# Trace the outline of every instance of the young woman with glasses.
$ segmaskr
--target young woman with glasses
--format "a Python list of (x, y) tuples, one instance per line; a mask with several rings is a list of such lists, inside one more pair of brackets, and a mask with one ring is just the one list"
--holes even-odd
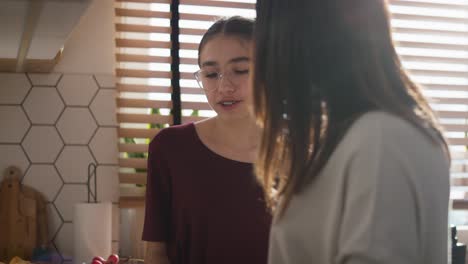
[(449, 159), (448, 148), (434, 114), (419, 87), (412, 82), (404, 70), (393, 46), (386, 0), (258, 0), (254, 41), (254, 109), (263, 130), (256, 172), (265, 189), (266, 196), (275, 213), (270, 236), (269, 264), (440, 264), (447, 263), (449, 184)]
[(209, 103), (218, 116), (203, 121), (164, 129), (152, 140), (149, 149), (146, 207), (143, 240), (148, 241), (146, 263), (235, 264), (256, 264), (267, 263), (268, 238), (271, 216), (263, 199), (263, 192), (254, 175), (252, 163), (256, 158), (260, 132), (250, 111), (252, 93), (249, 83), (251, 59), (253, 21), (238, 16), (219, 20), (210, 27), (203, 37), (199, 46), (199, 69), (194, 76), (205, 93)]

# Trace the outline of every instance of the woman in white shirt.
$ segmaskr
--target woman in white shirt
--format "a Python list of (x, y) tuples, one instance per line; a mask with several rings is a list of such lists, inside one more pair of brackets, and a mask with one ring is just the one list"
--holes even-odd
[(449, 157), (448, 148), (433, 112), (418, 87), (409, 78), (402, 66), (393, 46), (385, 0), (258, 0), (254, 58), (254, 110), (264, 130), (256, 170), (274, 213), (274, 221), (270, 235), (269, 264), (358, 264), (447, 264), (447, 243), (449, 191)]

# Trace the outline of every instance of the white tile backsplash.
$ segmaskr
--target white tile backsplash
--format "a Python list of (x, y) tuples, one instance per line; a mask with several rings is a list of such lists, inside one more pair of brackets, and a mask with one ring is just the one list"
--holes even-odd
[(31, 81), (34, 86), (56, 86), (62, 74), (58, 73), (29, 73), (28, 75)]
[(88, 106), (98, 89), (98, 87), (92, 75), (64, 75), (61, 79), (58, 85), (58, 89), (65, 101), (68, 106)]
[(99, 75), (95, 75), (95, 77), (97, 81), (100, 88), (115, 88), (116, 84), (116, 79), (114, 75), (109, 75), (97, 74)]
[(61, 190), (55, 202), (58, 210), (64, 221), (73, 221), (74, 209), (74, 205), (77, 203), (87, 202), (87, 188), (85, 185), (71, 184), (65, 184)]
[(117, 128), (102, 128), (104, 127), (98, 129), (98, 130), (91, 141), (89, 145), (94, 155), (99, 163), (104, 164), (117, 164), (118, 160), (118, 147)]
[(87, 146), (65, 146), (58, 159), (57, 158), (56, 166), (62, 177), (65, 183), (86, 183), (88, 176), (88, 167), (90, 163), (95, 163), (94, 159), (91, 154)]
[(104, 126), (117, 126), (116, 113), (116, 91), (108, 89), (101, 89), (91, 103), (90, 108), (97, 121), (99, 125)]
[(59, 153), (63, 146), (63, 143), (55, 127), (53, 126), (33, 126), (29, 131), (22, 143), (28, 157), (34, 163), (53, 163), (56, 159)]
[(42, 125), (46, 124), (54, 125), (61, 113), (64, 108), (64, 104), (57, 91), (56, 88), (44, 87), (34, 87), (28, 95), (23, 105), (26, 113), (30, 119), (33, 124), (38, 124)]
[(29, 169), (25, 175), (22, 182), (24, 184), (34, 188), (44, 195), (48, 202), (53, 202), (53, 201), (61, 187), (63, 183), (58, 173), (53, 165), (33, 164)]
[[(100, 165), (97, 169), (97, 185), (98, 189), (97, 196), (99, 202), (113, 202), (115, 203), (119, 201), (119, 195), (120, 191), (119, 186), (119, 171), (118, 166)], [(92, 189), (94, 193), (94, 187), (92, 185)], [(94, 182), (94, 178), (93, 179)]]
[(32, 85), (31, 84), (25, 74), (9, 73), (0, 73), (0, 82), (1, 86), (0, 93), (0, 104), (21, 104)]
[(30, 122), (28, 120), (26, 115), (23, 110), (20, 106), (0, 106), (0, 123), (2, 128), (0, 130), (0, 143), (20, 143), (30, 126)]
[[(98, 200), (115, 203), (119, 201), (118, 150), (116, 111), (116, 92), (114, 75), (84, 75), (53, 73), (49, 74), (10, 74), (0, 73), (0, 150), (0, 182), (3, 176), (3, 170), (12, 165), (19, 167), (23, 173), (23, 183), (32, 187), (43, 193), (49, 202), (48, 207), (49, 236), (57, 250), (65, 259), (66, 264), (73, 254), (73, 209), (75, 203), (87, 201), (87, 188), (85, 184), (87, 177), (87, 167), (90, 162), (96, 162), (98, 166)], [(114, 203), (113, 210), (112, 229), (112, 244), (114, 253), (119, 253), (120, 243), (120, 208)], [(53, 262), (62, 263), (62, 259), (56, 255)]]
[(30, 164), (26, 155), (20, 145), (0, 145), (0, 181), (4, 180), (3, 179), (4, 171), (10, 166), (15, 166), (19, 168), (24, 175)]
[(72, 259), (73, 251), (73, 224), (71, 223), (64, 223), (61, 227), (54, 241), (54, 242), (58, 249), (65, 261), (66, 260), (70, 260)]
[(97, 128), (97, 125), (90, 112), (88, 108), (67, 107), (63, 113), (57, 123), (57, 128), (59, 132), (63, 138), (66, 144), (88, 144), (92, 136)]
[(58, 213), (53, 203), (49, 203), (47, 206), (48, 234), (50, 242), (51, 241), (56, 237), (57, 233), (62, 225), (63, 224), (59, 214)]

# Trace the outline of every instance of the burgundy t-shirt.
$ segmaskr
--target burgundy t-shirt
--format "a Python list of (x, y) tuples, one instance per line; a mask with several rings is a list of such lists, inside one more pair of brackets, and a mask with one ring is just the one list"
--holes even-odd
[(267, 263), (268, 240), (271, 221), (271, 216), (266, 208), (261, 189), (254, 177), (252, 164), (231, 160), (217, 154), (205, 146), (197, 135), (195, 124), (175, 126), (160, 131), (150, 144), (149, 149), (145, 223), (143, 233), (143, 240), (148, 241), (166, 242), (170, 264), (260, 264)]

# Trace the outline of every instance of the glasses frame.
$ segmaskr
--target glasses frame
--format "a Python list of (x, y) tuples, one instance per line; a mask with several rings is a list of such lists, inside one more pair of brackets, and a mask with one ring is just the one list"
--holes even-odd
[(200, 88), (210, 92), (218, 89), (220, 80), (226, 77), (227, 77), (232, 84), (236, 86), (237, 86), (232, 80), (229, 74), (227, 75), (223, 72), (218, 72), (218, 76), (217, 78), (218, 84), (212, 88), (210, 89), (204, 87), (200, 75), (200, 74), (205, 71), (202, 69), (200, 69), (193, 73), (198, 85)]

